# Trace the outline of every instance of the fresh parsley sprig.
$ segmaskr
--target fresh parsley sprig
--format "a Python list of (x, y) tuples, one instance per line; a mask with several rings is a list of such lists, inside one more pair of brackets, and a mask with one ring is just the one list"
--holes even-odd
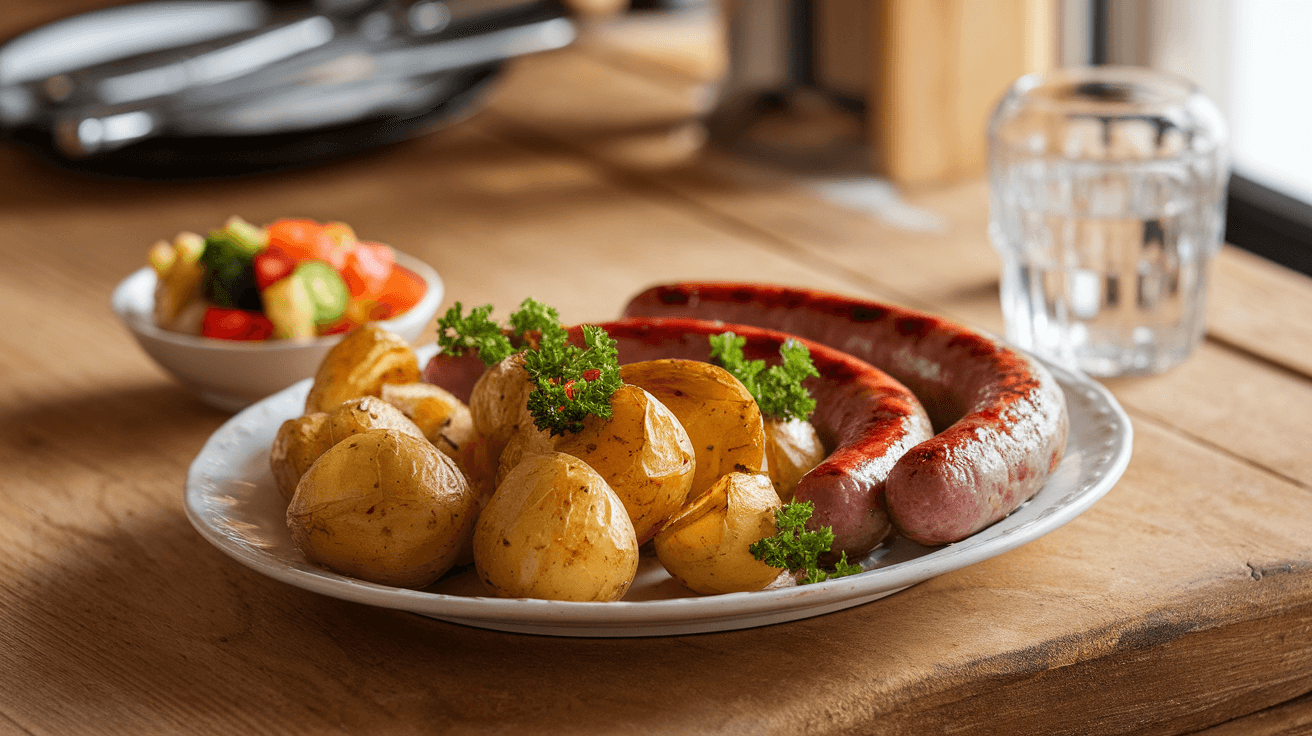
[(477, 352), (481, 361), (488, 366), (494, 365), (523, 348), (526, 334), (535, 331), (540, 332), (561, 328), (558, 311), (529, 297), (509, 317), (510, 328), (504, 328), (489, 317), (493, 309), (491, 304), (473, 308), (467, 317), (462, 315), (462, 303), (456, 302), (438, 322), (438, 343), (444, 352), (454, 356), (463, 355), (467, 349)]
[(467, 317), (462, 314), (463, 308), (461, 302), (456, 302), (437, 323), (439, 345), (444, 353), (455, 356), (463, 355), (467, 350), (476, 352), (485, 365), (495, 365), (515, 351), (508, 337), (497, 323), (489, 318), (493, 308), (491, 304), (473, 308)]
[(817, 404), (802, 384), (806, 378), (819, 375), (810, 358), (809, 350), (797, 340), (788, 339), (780, 347), (781, 363), (767, 368), (764, 360), (747, 360), (742, 349), (747, 340), (731, 332), (710, 336), (711, 357), (742, 382), (755, 399), (762, 413), (767, 416), (783, 420), (794, 419), (807, 420)]
[(585, 349), (569, 343), (566, 331), (558, 326), (543, 330), (539, 344), (525, 353), (525, 367), (535, 387), (528, 396), (528, 406), (537, 427), (554, 435), (582, 431), (584, 419), (591, 414), (608, 419), (612, 414), (610, 399), (621, 384), (616, 343), (602, 328), (589, 325), (583, 326)]
[(755, 558), (773, 567), (804, 573), (801, 583), (808, 584), (863, 572), (859, 566), (847, 562), (845, 552), (841, 555), (832, 572), (822, 569), (819, 564), (819, 557), (830, 550), (834, 537), (831, 527), (826, 527), (813, 531), (807, 531), (804, 526), (814, 512), (814, 505), (811, 501), (795, 502), (786, 504), (775, 512), (777, 532), (774, 536), (761, 539), (749, 546), (749, 550)]
[(525, 299), (520, 305), (518, 310), (510, 315), (509, 322), (516, 336), (522, 336), (533, 331), (545, 332), (549, 330), (560, 328), (561, 324), (557, 310), (531, 298)]

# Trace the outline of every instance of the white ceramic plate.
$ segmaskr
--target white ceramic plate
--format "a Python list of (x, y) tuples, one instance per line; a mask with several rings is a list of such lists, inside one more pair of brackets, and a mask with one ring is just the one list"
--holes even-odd
[[(923, 547), (900, 538), (862, 561), (865, 573), (811, 585), (714, 596), (696, 596), (672, 580), (654, 558), (642, 557), (638, 577), (622, 602), (586, 603), (488, 597), (472, 569), (417, 592), (354, 580), (307, 563), (292, 543), (284, 521), (285, 504), (275, 486), (268, 464), (269, 447), (281, 422), (301, 414), (310, 383), (308, 379), (244, 409), (216, 431), (189, 468), (185, 498), (187, 514), (198, 531), (222, 551), (256, 571), (292, 585), (345, 600), (405, 610), (465, 625), (515, 632), (582, 637), (623, 637), (686, 634), (747, 628), (805, 618), (869, 602), (931, 578), (995, 556), (1043, 536), (1075, 518), (1109, 490), (1124, 472), (1131, 454), (1132, 430), (1128, 417), (1110, 393), (1086, 376), (1045, 363), (1064, 387), (1072, 427), (1064, 459), (1051, 479), (1035, 497), (1007, 518), (961, 542), (939, 548)], [(421, 362), (433, 354), (433, 346), (420, 350)]]

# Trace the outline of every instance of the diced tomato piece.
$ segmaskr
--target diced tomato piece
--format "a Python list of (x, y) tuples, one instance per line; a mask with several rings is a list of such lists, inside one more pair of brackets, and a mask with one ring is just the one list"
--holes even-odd
[(280, 248), (267, 248), (254, 257), (254, 268), (256, 282), (259, 290), (263, 291), (267, 286), (280, 280), (290, 274), (295, 268), (297, 261)]
[(207, 337), (232, 340), (264, 340), (272, 334), (272, 323), (262, 313), (244, 310), (218, 307), (209, 307), (203, 315), (201, 334)]
[(387, 317), (376, 317), (376, 319), (389, 319), (406, 311), (419, 302), (427, 291), (427, 283), (418, 275), (400, 265), (392, 268), (382, 289), (376, 298), (378, 303), (386, 308)]
[(322, 226), (318, 233), (313, 236), (318, 259), (328, 262), (339, 272), (343, 270), (348, 254), (356, 248), (358, 241), (352, 228), (348, 225), (338, 222), (331, 222)]
[(280, 219), (266, 227), (269, 248), (280, 250), (297, 262), (312, 258), (320, 258), (317, 236), (324, 227), (313, 220), (305, 219)]
[(341, 271), (352, 296), (375, 295), (382, 292), (394, 265), (394, 254), (390, 247), (380, 243), (368, 242), (361, 242), (345, 256), (345, 263)]

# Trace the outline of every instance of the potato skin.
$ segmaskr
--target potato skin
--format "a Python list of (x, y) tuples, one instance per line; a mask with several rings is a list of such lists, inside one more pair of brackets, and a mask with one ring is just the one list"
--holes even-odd
[(351, 436), (378, 429), (391, 429), (419, 439), (425, 439), (423, 432), (397, 408), (373, 396), (363, 396), (344, 401), (328, 413), (328, 429), (334, 445)]
[(280, 426), (270, 449), (270, 466), (277, 488), (286, 501), (291, 501), (300, 479), (316, 460), (333, 445), (328, 426), (329, 415), (324, 412), (317, 412), (284, 421)]
[(585, 418), (583, 431), (557, 436), (554, 440), (555, 449), (581, 459), (601, 475), (623, 503), (632, 523), (639, 545), (651, 539), (657, 529), (680, 509), (687, 497), (695, 472), (695, 453), (685, 430), (673, 413), (649, 393), (636, 386), (624, 385), (611, 397), (612, 416), (608, 419), (592, 416)]
[(489, 591), (500, 597), (518, 597), (574, 601), (613, 601), (622, 598), (637, 572), (638, 546), (631, 522), (619, 498), (589, 465), (568, 454), (552, 452), (528, 457), (511, 470), (480, 515), (474, 531), (474, 559), (477, 572)]
[(784, 420), (768, 417), (764, 423), (768, 472), (777, 494), (784, 503), (791, 501), (799, 481), (805, 474), (825, 460), (828, 454), (815, 428), (810, 422), (798, 419)]
[(612, 416), (608, 419), (595, 416), (585, 418), (582, 431), (553, 436), (531, 424), (523, 425), (510, 439), (502, 453), (497, 473), (498, 485), (513, 468), (528, 457), (556, 451), (567, 453), (584, 461), (602, 477), (623, 503), (633, 524), (639, 545), (648, 541), (659, 527), (682, 507), (692, 482), (695, 466), (695, 454), (685, 431), (672, 412), (647, 392), (635, 386), (623, 385), (611, 398)]
[(685, 429), (695, 451), (696, 468), (688, 499), (692, 499), (704, 492), (723, 475), (736, 470), (759, 471), (765, 467), (765, 440), (762, 416), (754, 398), (738, 380), (721, 367), (698, 361), (678, 359), (661, 359), (621, 365), (620, 374), (624, 382), (641, 387), (670, 409)]
[(380, 398), (398, 409), (418, 427), (426, 438), (443, 453), (455, 460), (479, 492), (489, 496), (494, 489), (494, 473), (488, 453), (487, 442), (475, 429), (469, 407), (453, 394), (438, 386), (420, 382), (404, 384), (386, 384), (381, 387)]
[(498, 465), (501, 453), (508, 441), (523, 426), (532, 427), (532, 418), (527, 409), (527, 397), (534, 387), (524, 366), (524, 353), (515, 353), (496, 365), (488, 368), (475, 384), (471, 392), (469, 406), (475, 429), (487, 440), (489, 457), (493, 468)]
[(343, 402), (330, 412), (317, 412), (286, 421), (281, 425), (270, 450), (270, 464), (277, 486), (286, 500), (290, 501), (300, 479), (318, 457), (334, 445), (347, 437), (374, 429), (393, 429), (420, 438), (424, 437), (418, 427), (397, 409), (374, 397), (364, 396)]
[(510, 471), (526, 458), (555, 451), (556, 439), (548, 431), (540, 430), (532, 422), (521, 425), (505, 445), (499, 456), (494, 485), (500, 486)]
[(383, 384), (390, 383), (411, 383), (419, 380), (420, 372), (417, 357), (406, 341), (398, 335), (373, 325), (366, 324), (354, 329), (332, 348), (320, 365), (306, 399), (305, 412), (330, 411), (344, 401), (363, 396), (379, 396)]
[(347, 438), (320, 456), (301, 479), (285, 516), (293, 541), (309, 561), (339, 573), (367, 581), (399, 587), (420, 588), (430, 584), (450, 568), (471, 533), (475, 519), (476, 497), (454, 462), (426, 441), (391, 429), (377, 429)]
[(672, 576), (687, 588), (704, 595), (760, 590), (778, 578), (783, 571), (756, 560), (749, 550), (750, 544), (776, 533), (774, 512), (781, 504), (767, 475), (763, 473), (744, 473), (734, 472), (721, 477), (708, 491), (692, 501), (655, 536), (654, 546), (658, 558)]

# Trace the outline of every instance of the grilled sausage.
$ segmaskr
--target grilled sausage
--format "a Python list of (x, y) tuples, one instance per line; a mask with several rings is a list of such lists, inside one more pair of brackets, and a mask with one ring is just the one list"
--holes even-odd
[(433, 384), (445, 389), (468, 405), (473, 387), (488, 367), (471, 351), (456, 357), (441, 353), (434, 355), (424, 367), (422, 381)]
[(938, 434), (908, 451), (894, 466), (887, 479), (886, 498), (890, 518), (904, 536), (928, 546), (958, 541), (1006, 516), (1035, 494), (1058, 465), (1065, 449), (1068, 421), (1064, 395), (1050, 372), (1035, 360), (990, 337), (938, 317), (908, 309), (803, 289), (751, 284), (719, 283), (686, 283), (654, 287), (636, 296), (626, 308), (626, 316), (691, 317), (763, 326), (810, 339), (848, 353), (877, 366), (907, 386), (922, 401)]

